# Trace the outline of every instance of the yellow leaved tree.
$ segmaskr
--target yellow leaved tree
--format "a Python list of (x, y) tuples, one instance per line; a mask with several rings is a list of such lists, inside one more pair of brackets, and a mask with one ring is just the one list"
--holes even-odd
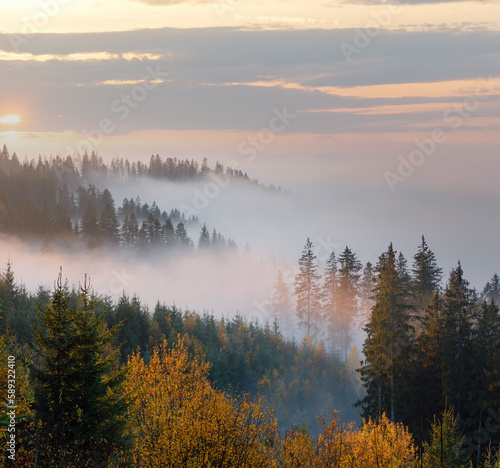
[(402, 424), (392, 423), (384, 414), (379, 422), (369, 420), (364, 422), (363, 426), (359, 429), (355, 429), (352, 424), (339, 424), (336, 412), (328, 424), (325, 417), (318, 418), (323, 430), (315, 442), (305, 433), (296, 429), (289, 430), (282, 442), (278, 458), (280, 467), (287, 468), (297, 468), (301, 467), (320, 468), (329, 467), (336, 468), (414, 468), (418, 467), (415, 446), (410, 433)]
[(323, 416), (319, 421), (323, 429), (322, 434), (315, 440), (304, 430), (293, 428), (280, 438), (275, 417), (263, 409), (260, 403), (256, 404), (246, 399), (235, 399), (214, 388), (208, 380), (209, 365), (190, 355), (180, 338), (175, 348), (169, 350), (165, 342), (155, 348), (148, 363), (138, 354), (133, 354), (129, 360), (126, 390), (132, 401), (129, 410), (131, 425), (129, 431), (133, 442), (132, 461), (135, 466), (145, 467), (222, 468), (300, 468), (304, 467), (321, 468), (331, 467), (340, 468), (415, 468), (417, 460), (415, 447), (411, 435), (403, 425), (393, 423), (384, 415), (379, 422), (367, 420), (359, 430), (350, 425), (339, 424), (337, 414), (328, 423)]
[(364, 422), (363, 426), (360, 430), (347, 433), (347, 442), (349, 449), (346, 455), (348, 462), (341, 466), (357, 468), (370, 468), (374, 467), (387, 468), (414, 468), (418, 466), (417, 463), (416, 448), (414, 444), (413, 439), (406, 427), (399, 423), (392, 423), (384, 413), (378, 422), (370, 420)]
[(246, 400), (236, 400), (213, 388), (208, 379), (209, 365), (190, 355), (180, 339), (174, 349), (168, 349), (166, 342), (155, 348), (148, 363), (136, 353), (129, 360), (129, 369), (126, 390), (133, 402), (130, 407), (131, 427), (130, 431), (133, 441), (133, 464), (143, 467), (184, 467), (188, 468), (215, 467), (274, 467), (274, 446), (278, 437), (276, 420), (259, 405)]

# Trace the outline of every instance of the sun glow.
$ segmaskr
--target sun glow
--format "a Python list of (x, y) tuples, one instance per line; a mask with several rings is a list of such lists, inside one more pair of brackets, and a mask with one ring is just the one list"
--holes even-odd
[(0, 123), (3, 124), (18, 124), (21, 120), (20, 116), (16, 115), (9, 115), (1, 117), (0, 118)]

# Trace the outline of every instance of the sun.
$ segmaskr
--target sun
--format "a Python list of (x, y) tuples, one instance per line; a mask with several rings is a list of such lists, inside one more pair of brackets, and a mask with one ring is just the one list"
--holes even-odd
[(0, 123), (3, 124), (16, 124), (20, 122), (21, 121), (21, 117), (18, 115), (17, 115), (11, 114), (13, 115), (9, 115), (1, 117), (0, 118)]

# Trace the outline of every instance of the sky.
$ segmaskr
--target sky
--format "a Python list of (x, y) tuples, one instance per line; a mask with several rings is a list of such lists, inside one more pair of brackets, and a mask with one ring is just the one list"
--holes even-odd
[[(349, 244), (363, 261), (375, 261), (391, 241), (411, 259), (424, 233), (447, 275), (460, 259), (471, 282), (479, 288), (500, 268), (499, 234), (500, 164), (500, 3), (493, 1), (454, 1), (408, 0), (397, 3), (374, 0), (359, 1), (297, 0), (258, 1), (242, 0), (44, 0), (3, 1), (0, 7), (0, 142), (22, 159), (97, 151), (107, 161), (116, 156), (148, 161), (152, 154), (216, 161), (238, 167), (264, 182), (277, 184), (290, 191), (289, 197), (270, 197), (223, 187), (199, 215), (217, 225), (243, 245), (247, 242), (258, 252), (297, 260), (308, 235), (317, 246), (340, 248)], [(138, 187), (144, 199), (154, 198), (183, 207), (194, 207), (196, 194), (208, 187), (189, 187), (179, 195), (162, 188)]]

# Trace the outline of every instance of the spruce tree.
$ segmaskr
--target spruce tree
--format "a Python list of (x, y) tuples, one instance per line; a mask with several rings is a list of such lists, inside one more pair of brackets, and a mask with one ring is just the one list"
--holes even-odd
[(500, 430), (491, 426), (488, 416), (495, 413), (498, 409), (499, 402), (500, 376), (500, 320), (499, 309), (492, 298), (490, 303), (482, 301), (473, 340), (474, 357), (472, 361), (474, 372), (472, 379), (474, 386), (471, 399), (473, 416), (476, 422), (477, 446), (476, 454), (477, 460), (481, 460), (482, 452), (486, 447), (482, 445), (485, 435), (496, 447), (500, 440)]
[(7, 162), (10, 158), (9, 152), (5, 144), (4, 143), (2, 150), (2, 151), (0, 154), (0, 163), (2, 163)]
[(375, 272), (373, 266), (371, 262), (367, 262), (364, 268), (359, 282), (360, 308), (361, 319), (363, 324), (367, 322), (373, 306), (373, 298), (375, 282)]
[(460, 428), (451, 408), (447, 408), (442, 411), (440, 420), (434, 420), (430, 433), (431, 439), (430, 443), (425, 443), (424, 448), (423, 463), (426, 468), (464, 468), (469, 467), (468, 460), (462, 449), (465, 437), (460, 432)]
[(16, 304), (18, 295), (18, 289), (15, 283), (15, 279), (11, 261), (9, 260), (6, 265), (5, 271), (0, 276), (0, 307), (3, 312), (0, 315), (0, 333), (4, 333), (7, 331), (11, 318), (15, 313)]
[(123, 344), (121, 348), (121, 360), (126, 363), (127, 358), (132, 352), (136, 351), (140, 348), (142, 352), (146, 352), (148, 343), (149, 326), (148, 313), (141, 305), (140, 300), (134, 296), (131, 300), (123, 293), (119, 301), (112, 314), (114, 324), (119, 324), (120, 326), (117, 336), (118, 342)]
[(350, 344), (352, 340), (352, 330), (353, 324), (358, 314), (358, 299), (359, 295), (358, 288), (358, 284), (362, 267), (354, 252), (346, 246), (339, 258), (338, 281), (338, 291), (336, 303), (336, 320), (338, 328), (338, 334), (340, 341), (340, 348), (342, 352), (342, 359), (346, 362)]
[(162, 227), (162, 235), (164, 242), (167, 247), (167, 248), (172, 249), (176, 247), (177, 243), (176, 237), (175, 234), (175, 230), (170, 217), (165, 221), (165, 222), (163, 226)]
[(130, 234), (129, 235), (130, 227), (130, 220), (128, 214), (126, 214), (122, 223), (120, 231), (121, 231), (121, 245), (126, 248), (128, 248), (132, 245)]
[(139, 237), (139, 227), (136, 215), (132, 212), (129, 218), (129, 220), (126, 230), (124, 225), (122, 228), (122, 238), (126, 239), (127, 244), (129, 248), (135, 249), (138, 247)]
[(211, 243), (210, 238), (210, 234), (205, 224), (204, 224), (201, 231), (198, 246), (198, 250), (201, 251), (205, 251), (209, 249)]
[(465, 416), (464, 412), (467, 398), (472, 386), (471, 373), (473, 366), (471, 361), (473, 356), (472, 349), (473, 325), (476, 320), (475, 306), (476, 302), (474, 291), (470, 289), (468, 281), (464, 277), (460, 262), (457, 267), (452, 271), (449, 282), (444, 293), (442, 310), (443, 318), (442, 354), (443, 364), (443, 381), (444, 391), (448, 398), (448, 402), (455, 408), (459, 424)]
[(138, 250), (141, 251), (145, 250), (150, 246), (147, 226), (147, 222), (143, 220), (141, 227), (138, 232), (137, 247)]
[(341, 352), (340, 341), (340, 327), (338, 321), (337, 312), (338, 288), (339, 290), (338, 279), (338, 273), (337, 260), (334, 251), (332, 251), (327, 261), (322, 290), (323, 314), (329, 330), (329, 335), (332, 341), (332, 348), (337, 351), (340, 356)]
[(422, 236), (422, 241), (417, 252), (414, 256), (414, 261), (412, 271), (412, 282), (413, 294), (415, 298), (415, 307), (416, 313), (421, 315), (425, 308), (429, 303), (433, 296), (436, 289), (439, 289), (442, 276), (442, 269), (438, 267), (435, 255), (429, 248), (427, 244), (424, 236)]
[(415, 433), (421, 434), (427, 431), (429, 423), (435, 414), (439, 412), (446, 399), (443, 389), (443, 339), (444, 333), (443, 302), (442, 295), (436, 290), (421, 319), (421, 331), (416, 340), (415, 348), (416, 360), (412, 383), (409, 390), (413, 393), (413, 406), (409, 412), (407, 420), (411, 430)]
[(59, 201), (56, 206), (56, 212), (53, 223), (54, 225), (54, 232), (59, 235), (64, 234), (72, 234), (73, 232), (71, 221), (68, 215), (67, 211)]
[(101, 461), (108, 460), (110, 453), (119, 445), (124, 422), (126, 403), (121, 389), (124, 374), (115, 370), (116, 354), (119, 350), (110, 353), (109, 349), (117, 330), (107, 328), (102, 317), (95, 314), (97, 302), (91, 298), (91, 288), (86, 279), (80, 290), (76, 309), (70, 308), (70, 294), (67, 289), (67, 283), (62, 282), (62, 271), (59, 276), (50, 302), (43, 310), (39, 309), (39, 326), (34, 329), (35, 342), (31, 345), (35, 355), (30, 370), (34, 381), (34, 407), (39, 429), (37, 433), (37, 458), (40, 466), (93, 466)]
[(185, 249), (191, 248), (193, 244), (191, 240), (188, 236), (185, 226), (183, 222), (179, 222), (175, 230), (175, 237), (177, 241), (179, 246)]
[(71, 214), (74, 207), (73, 208), (72, 194), (69, 190), (67, 184), (64, 184), (63, 188), (57, 191), (57, 199), (58, 205), (60, 205), (63, 211), (65, 211), (70, 214)]
[(304, 328), (308, 336), (315, 340), (318, 338), (321, 318), (320, 289), (319, 285), (320, 277), (318, 273), (318, 266), (316, 262), (316, 256), (313, 252), (313, 245), (308, 237), (307, 241), (299, 261), (299, 272), (295, 278), (295, 293), (297, 300), (296, 305), (297, 316), (299, 320), (299, 326)]
[(118, 245), (120, 239), (119, 232), (119, 228), (120, 226), (116, 216), (115, 209), (111, 203), (107, 203), (102, 211), (101, 216), (99, 222), (99, 226), (102, 238), (104, 242), (110, 245)]
[(212, 232), (211, 241), (211, 246), (213, 250), (218, 251), (222, 250), (225, 246), (225, 240), (221, 234), (214, 228)]
[(387, 252), (381, 255), (377, 266), (378, 276), (375, 288), (375, 301), (369, 323), (365, 327), (367, 337), (364, 343), (363, 350), (366, 358), (364, 366), (361, 370), (362, 378), (367, 387), (368, 393), (362, 402), (366, 416), (381, 416), (383, 412), (390, 413), (392, 421), (395, 421), (398, 403), (402, 402), (402, 394), (404, 378), (411, 342), (409, 319), (409, 293), (403, 280), (399, 275), (396, 263), (396, 254), (391, 243)]
[(491, 280), (486, 284), (482, 292), (481, 297), (483, 299), (487, 302), (494, 301), (500, 307), (500, 277), (495, 273)]
[(399, 253), (396, 266), (397, 268), (398, 273), (405, 287), (409, 290), (410, 290), (411, 284), (411, 277), (406, 258), (402, 252), (399, 252)]
[(269, 315), (272, 322), (282, 326), (286, 331), (290, 332), (292, 328), (291, 318), (290, 315), (292, 307), (290, 292), (287, 285), (284, 280), (283, 274), (279, 270), (278, 272), (271, 296), (271, 301), (269, 307)]
[(87, 239), (88, 247), (93, 248), (97, 247), (100, 243), (100, 232), (97, 219), (96, 211), (93, 202), (89, 201), (86, 208), (82, 218), (81, 224), (82, 236)]
[(144, 229), (146, 234), (147, 241), (147, 245), (151, 247), (159, 247), (162, 243), (162, 232), (161, 225), (158, 220), (150, 211), (146, 220), (143, 224)]

